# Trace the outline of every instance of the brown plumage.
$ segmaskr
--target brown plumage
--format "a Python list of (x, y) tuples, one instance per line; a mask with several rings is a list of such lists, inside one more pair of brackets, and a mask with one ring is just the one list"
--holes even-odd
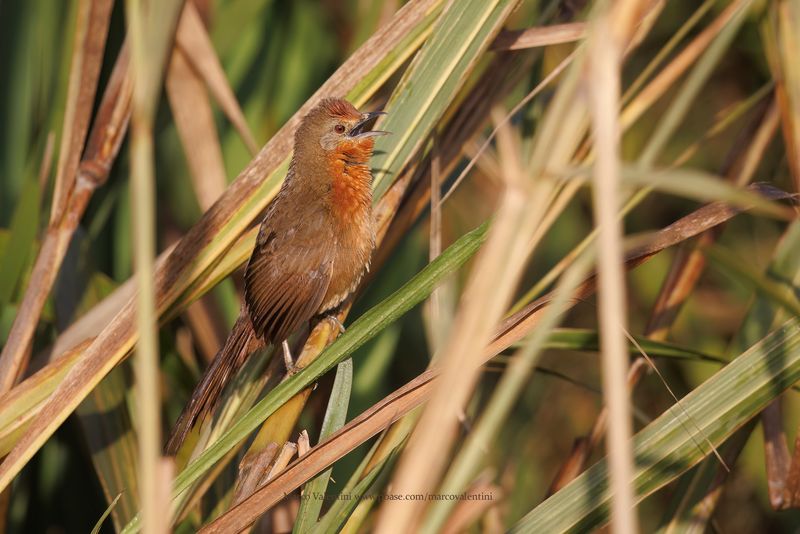
[(293, 155), (287, 176), (277, 196), (268, 209), (260, 227), (255, 247), (245, 270), (244, 299), (240, 316), (226, 342), (205, 373), (176, 424), (166, 447), (167, 454), (176, 454), (188, 433), (202, 415), (212, 409), (225, 386), (253, 351), (266, 343), (280, 344), (305, 322), (340, 305), (355, 288), (368, 267), (374, 241), (371, 207), (371, 174), (368, 163), (373, 151), (374, 137), (386, 133), (369, 129), (378, 113), (360, 113), (346, 100), (329, 98), (322, 101), (305, 116), (295, 135)]

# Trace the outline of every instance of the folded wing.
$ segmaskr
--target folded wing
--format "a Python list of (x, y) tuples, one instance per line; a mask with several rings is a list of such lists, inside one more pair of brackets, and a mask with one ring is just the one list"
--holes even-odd
[(324, 226), (313, 235), (303, 236), (292, 233), (280, 235), (263, 225), (256, 246), (245, 273), (245, 298), (254, 330), (257, 336), (270, 343), (280, 343), (302, 324), (317, 313), (330, 284), (333, 264), (334, 238)]

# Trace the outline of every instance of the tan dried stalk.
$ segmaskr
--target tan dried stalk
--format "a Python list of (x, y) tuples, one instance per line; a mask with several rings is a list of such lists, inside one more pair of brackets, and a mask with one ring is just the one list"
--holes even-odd
[(209, 90), (242, 139), (250, 153), (254, 155), (258, 153), (259, 146), (248, 126), (246, 120), (232, 89), (201, 18), (193, 2), (188, 2), (181, 16), (176, 35), (176, 41), (178, 48), (186, 57), (197, 76), (205, 82)]
[(586, 37), (586, 23), (580, 22), (528, 28), (523, 30), (501, 32), (490, 48), (497, 51), (514, 50), (548, 46), (578, 41)]
[(609, 461), (610, 483), (614, 495), (611, 506), (611, 531), (622, 534), (634, 534), (638, 531), (633, 484), (632, 413), (626, 379), (628, 364), (627, 341), (625, 337), (627, 316), (622, 244), (622, 222), (617, 215), (622, 205), (620, 190), (620, 127), (618, 113), (621, 95), (620, 84), (623, 52), (632, 34), (637, 13), (644, 6), (634, 1), (616, 3), (594, 21), (588, 44), (587, 85), (592, 121), (593, 140), (596, 158), (594, 166), (593, 201), (596, 225), (599, 231), (597, 247), (599, 286), (598, 320), (601, 333), (601, 363), (604, 398), (608, 407), (610, 421), (606, 449)]
[(156, 288), (153, 280), (156, 246), (155, 173), (153, 124), (162, 86), (163, 72), (169, 56), (183, 0), (163, 1), (159, 4), (145, 2), (141, 0), (127, 0), (125, 13), (128, 25), (131, 51), (130, 73), (134, 82), (131, 110), (131, 205), (133, 236), (134, 265), (137, 288), (135, 300), (136, 326), (139, 337), (134, 364), (136, 400), (136, 432), (138, 444), (138, 464), (137, 481), (142, 512), (143, 533), (148, 534), (165, 534), (168, 530), (162, 519), (168, 510), (168, 497), (174, 468), (169, 460), (161, 458), (161, 430), (158, 325), (156, 306)]

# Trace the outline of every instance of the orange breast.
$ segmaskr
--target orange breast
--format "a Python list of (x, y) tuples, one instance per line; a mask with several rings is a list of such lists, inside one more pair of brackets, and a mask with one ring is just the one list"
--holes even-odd
[(367, 162), (371, 154), (371, 147), (364, 147), (357, 144), (332, 153), (329, 162), (329, 170), (331, 178), (331, 196), (330, 201), (332, 214), (344, 224), (365, 224), (369, 222), (363, 218), (369, 216), (371, 205), (371, 174)]
[(357, 148), (348, 148), (338, 151), (330, 156), (328, 164), (331, 180), (329, 203), (332, 224), (335, 229), (337, 241), (330, 286), (319, 311), (325, 311), (338, 305), (356, 286), (368, 264), (374, 243), (374, 232), (372, 225), (371, 205), (372, 201), (370, 168), (367, 164), (371, 151), (371, 145), (369, 150), (361, 150)]

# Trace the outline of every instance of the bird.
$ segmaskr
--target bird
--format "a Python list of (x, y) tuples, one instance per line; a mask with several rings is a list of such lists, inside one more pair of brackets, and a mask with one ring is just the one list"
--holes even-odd
[(267, 209), (259, 228), (255, 244), (244, 273), (244, 296), (239, 316), (223, 346), (207, 368), (174, 426), (165, 448), (165, 454), (176, 456), (186, 437), (201, 417), (213, 409), (223, 390), (253, 351), (267, 344), (282, 345), (287, 374), (295, 371), (287, 340), (292, 333), (309, 320), (328, 313), (341, 326), (332, 314), (352, 293), (369, 267), (371, 255), (375, 245), (375, 231), (372, 214), (372, 175), (369, 162), (373, 154), (375, 137), (389, 133), (371, 128), (383, 111), (360, 112), (344, 98), (324, 98), (303, 117), (295, 133), (293, 151), (287, 175), (278, 193)]

